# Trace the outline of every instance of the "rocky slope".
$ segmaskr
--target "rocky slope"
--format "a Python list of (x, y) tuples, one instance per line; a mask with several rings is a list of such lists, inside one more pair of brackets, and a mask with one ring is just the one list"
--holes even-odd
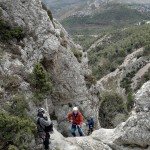
[[(33, 0), (23, 1), (25, 0), (1, 0), (0, 2), (1, 20), (6, 21), (12, 27), (22, 27), (26, 33), (24, 37), (20, 40), (13, 39), (6, 41), (1, 40), (0, 45), (1, 55), (0, 62), (1, 62), (0, 66), (1, 84), (0, 83), (1, 99), (2, 104), (0, 109), (3, 110), (5, 104), (11, 105), (12, 99), (21, 91), (24, 95), (26, 100), (29, 105), (30, 116), (31, 115), (35, 117), (37, 109), (40, 106), (35, 104), (33, 99), (34, 91), (29, 80), (29, 76), (33, 74), (34, 66), (39, 63), (43, 66), (47, 73), (51, 78), (53, 86), (52, 87), (53, 91), (51, 95), (47, 95), (42, 102), (42, 106), (44, 106), (45, 99), (47, 99), (50, 113), (58, 122), (60, 131), (66, 135), (69, 133), (67, 127), (68, 126), (67, 119), (67, 115), (74, 105), (79, 106), (79, 107), (85, 118), (90, 115), (94, 115), (97, 121), (97, 126), (99, 126), (98, 119), (98, 109), (99, 101), (93, 90), (89, 90), (86, 86), (84, 75), (92, 73), (88, 69), (86, 57), (86, 53), (81, 54), (83, 53), (79, 46), (75, 45), (69, 36), (60, 24), (56, 20), (49, 17), (46, 10), (43, 9), (40, 0), (35, 1)], [(78, 55), (76, 54), (80, 54), (80, 64), (77, 59), (74, 55)], [(35, 99), (43, 99), (35, 97)], [(6, 87), (6, 82), (8, 87)]]
[[(61, 25), (52, 16), (50, 12), (42, 5), (40, 0), (0, 0), (0, 74), (0, 121), (4, 124), (0, 124), (0, 128), (2, 128), (0, 136), (0, 149), (4, 150), (3, 143), (3, 135), (9, 132), (14, 134), (19, 131), (15, 127), (19, 128), (23, 137), (24, 135), (23, 143), (27, 143), (28, 149), (38, 150), (42, 149), (40, 144), (35, 142), (33, 135), (28, 138), (27, 134), (31, 131), (25, 128), (25, 125), (32, 128), (35, 126), (24, 120), (30, 117), (30, 123), (36, 115), (38, 107), (48, 107), (51, 118), (55, 121), (58, 126), (51, 138), (51, 147), (55, 150), (61, 149), (62, 150), (131, 150), (129, 149), (138, 150), (150, 149), (149, 130), (149, 123), (150, 125), (149, 112), (150, 106), (149, 102), (150, 82), (145, 83), (138, 92), (135, 91), (134, 107), (128, 119), (122, 124), (122, 119), (117, 122), (118, 126), (114, 129), (101, 129), (97, 130), (90, 136), (72, 138), (70, 137), (66, 138), (62, 135), (68, 136), (70, 126), (67, 121), (67, 115), (69, 111), (71, 111), (73, 106), (78, 106), (82, 113), (85, 119), (89, 116), (94, 116), (96, 123), (96, 128), (99, 128), (99, 107), (102, 103), (101, 98), (101, 94), (104, 92), (116, 91), (120, 94), (125, 97), (125, 87), (121, 85), (121, 81), (130, 73), (136, 70), (136, 74), (130, 78), (132, 84), (130, 88), (135, 89), (137, 86), (137, 80), (141, 79), (141, 85), (145, 82), (142, 78), (149, 68), (149, 62), (142, 58), (143, 48), (137, 50), (127, 56), (123, 63), (118, 69), (104, 77), (96, 84), (92, 76), (87, 63), (88, 62), (87, 55), (80, 46), (75, 44)], [(20, 143), (18, 135), (13, 140), (5, 143), (15, 144), (11, 141), (15, 140)], [(9, 120), (8, 115), (3, 115), (8, 112), (11, 116)], [(16, 124), (12, 124), (8, 121), (15, 121)], [(14, 130), (10, 130), (7, 121), (9, 124)], [(50, 87), (47, 85), (51, 85), (52, 91), (48, 91)], [(14, 149), (24, 149), (20, 147), (16, 148)], [(7, 141), (10, 138), (6, 136)], [(22, 118), (20, 119), (13, 116), (15, 116)]]
[[(97, 82), (97, 88), (103, 97), (103, 94), (101, 93), (114, 93), (117, 95), (121, 95), (123, 103), (127, 106), (127, 111), (131, 112), (130, 111), (133, 106), (134, 102), (134, 96), (137, 91), (145, 82), (149, 80), (149, 72), (150, 68), (149, 63), (149, 58), (148, 60), (143, 57), (144, 48), (141, 48), (134, 51), (134, 52), (128, 55), (127, 56), (124, 61), (114, 72), (110, 73), (102, 78)], [(111, 122), (113, 126), (115, 126), (119, 123), (121, 123), (124, 119), (128, 117), (126, 113), (127, 112), (119, 112), (110, 119), (110, 123)], [(100, 107), (103, 111), (103, 107), (101, 104)], [(111, 107), (113, 107), (113, 104), (114, 103), (108, 105), (112, 105)], [(103, 122), (103, 118), (101, 121)]]
[(52, 136), (52, 145), (51, 143), (52, 148), (57, 148), (63, 150), (94, 150), (145, 150), (149, 150), (150, 148), (150, 141), (149, 137), (150, 135), (149, 131), (150, 127), (150, 103), (149, 99), (150, 89), (150, 81), (146, 83), (142, 86), (142, 87), (135, 95), (135, 106), (126, 122), (124, 122), (119, 125), (114, 129), (104, 129), (102, 128), (96, 131), (94, 131), (92, 135), (88, 137), (84, 137), (78, 138), (80, 137), (74, 138), (65, 138), (56, 131), (55, 132)]

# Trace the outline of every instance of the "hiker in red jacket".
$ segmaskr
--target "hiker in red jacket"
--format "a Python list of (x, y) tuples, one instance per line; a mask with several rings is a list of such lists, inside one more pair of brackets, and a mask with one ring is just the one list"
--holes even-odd
[(71, 132), (74, 137), (76, 136), (75, 132), (77, 128), (80, 136), (84, 136), (84, 134), (82, 128), (83, 118), (81, 113), (79, 112), (77, 107), (74, 107), (73, 109), (73, 113), (72, 111), (68, 116), (69, 123), (70, 121), (72, 123)]

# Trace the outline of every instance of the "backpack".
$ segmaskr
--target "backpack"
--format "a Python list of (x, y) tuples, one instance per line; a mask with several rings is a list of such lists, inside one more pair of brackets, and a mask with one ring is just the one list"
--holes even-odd
[[(53, 124), (52, 122), (49, 126), (45, 126), (45, 130), (41, 125), (40, 122), (40, 118), (38, 118), (37, 123), (38, 126), (39, 124), (40, 128), (42, 128), (44, 132), (53, 132)], [(38, 132), (42, 132), (39, 130), (38, 128)]]

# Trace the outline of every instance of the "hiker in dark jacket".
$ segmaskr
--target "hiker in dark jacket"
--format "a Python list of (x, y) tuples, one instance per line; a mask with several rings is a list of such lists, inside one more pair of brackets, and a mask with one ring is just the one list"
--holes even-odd
[(46, 127), (50, 126), (52, 122), (51, 121), (48, 113), (42, 108), (41, 107), (38, 111), (37, 118), (37, 125), (38, 133), (39, 137), (43, 139), (43, 143), (45, 150), (49, 150), (49, 144), (50, 136), (49, 132), (46, 132), (45, 129)]
[(92, 117), (88, 119), (86, 125), (87, 126), (89, 127), (87, 135), (93, 134), (92, 133), (94, 129), (94, 118)]

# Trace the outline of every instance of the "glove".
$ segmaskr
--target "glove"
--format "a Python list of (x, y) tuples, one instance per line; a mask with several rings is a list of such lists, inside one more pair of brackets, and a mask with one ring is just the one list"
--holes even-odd
[(81, 125), (76, 125), (80, 128), (81, 128)]
[(73, 123), (73, 121), (71, 120), (68, 121), (71, 123)]

